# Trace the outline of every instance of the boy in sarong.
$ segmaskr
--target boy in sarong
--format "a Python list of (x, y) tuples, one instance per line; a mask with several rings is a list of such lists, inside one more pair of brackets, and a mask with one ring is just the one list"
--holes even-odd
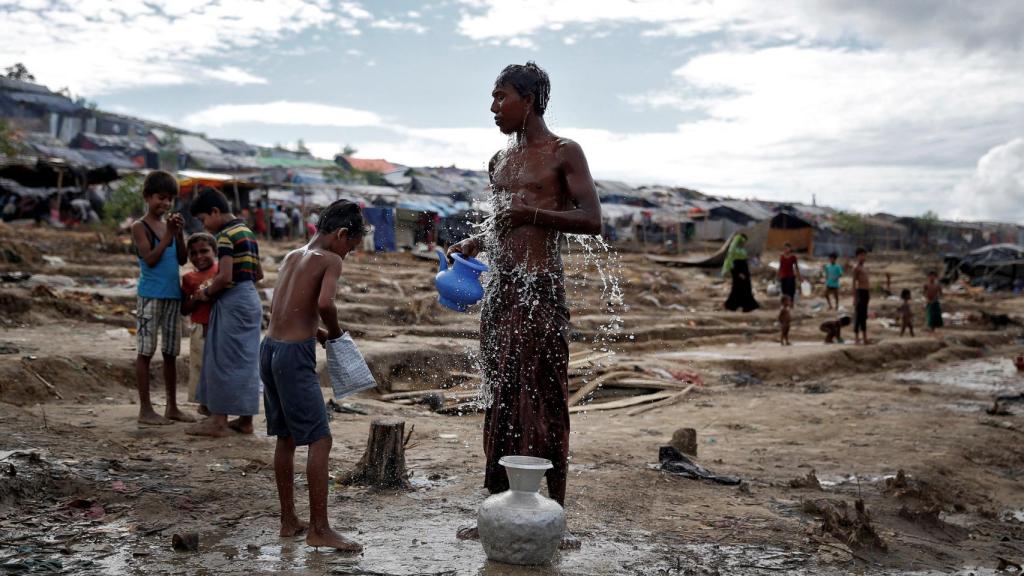
[(937, 273), (934, 271), (929, 271), (928, 276), (928, 280), (923, 289), (927, 304), (925, 312), (926, 325), (930, 333), (934, 333), (937, 328), (941, 328), (944, 324), (942, 316), (942, 309), (939, 300), (942, 294), (942, 288), (937, 279)]
[[(568, 366), (569, 350), (569, 311), (565, 302), (564, 275), (559, 245), (562, 234), (598, 235), (601, 231), (601, 211), (598, 196), (582, 149), (577, 143), (551, 133), (543, 118), (550, 94), (549, 76), (534, 63), (507, 66), (497, 78), (492, 91), (491, 113), (500, 132), (513, 136), (512, 144), (492, 157), (488, 168), (496, 208), (494, 228), (488, 233), (472, 237), (450, 247), (449, 254), (456, 252), (471, 256), (486, 250), (492, 267), (481, 313), (481, 360), (489, 404), (484, 419), (483, 444), (487, 459), (484, 485), (493, 494), (508, 489), (508, 479), (498, 460), (505, 455), (525, 455), (550, 459), (554, 467), (547, 472), (548, 495), (564, 507), (569, 448)], [(458, 532), (461, 538), (477, 537), (476, 527), (466, 527)], [(564, 547), (578, 547), (579, 541), (568, 534), (563, 540)]]
[[(209, 410), (210, 416), (189, 430), (187, 434), (219, 437), (238, 432), (252, 434), (252, 417), (258, 413), (260, 378), (258, 362), (262, 316), (262, 306), (255, 285), (263, 276), (256, 237), (243, 221), (232, 213), (226, 197), (218, 190), (204, 189), (192, 203), (191, 212), (217, 240), (218, 272), (207, 286), (199, 290), (196, 301), (213, 301), (203, 354), (204, 360), (196, 396), (198, 402)], [(228, 422), (228, 415), (238, 415), (238, 419)]]
[[(281, 537), (297, 536), (308, 530), (305, 543), (315, 547), (324, 546), (348, 552), (360, 552), (362, 547), (330, 529), (327, 515), (328, 459), (332, 443), (325, 404), (316, 370), (315, 345), (343, 336), (334, 302), (344, 257), (361, 243), (364, 232), (364, 222), (358, 205), (346, 200), (338, 200), (325, 209), (319, 218), (317, 232), (307, 245), (289, 253), (282, 262), (271, 306), (270, 326), (260, 348), (260, 370), (264, 386), (264, 400), (268, 434), (277, 437), (274, 460), (276, 481), (281, 509)], [(307, 479), (309, 487), (310, 521), (308, 525), (297, 518), (294, 503), (294, 454), (296, 446), (308, 446)], [(319, 327), (321, 319), (326, 328)]]

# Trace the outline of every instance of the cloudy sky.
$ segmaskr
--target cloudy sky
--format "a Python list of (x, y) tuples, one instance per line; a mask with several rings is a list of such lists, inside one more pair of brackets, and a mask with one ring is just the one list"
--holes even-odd
[(329, 157), (349, 143), (365, 155), (413, 165), (457, 165), (480, 170), (504, 140), (491, 123), (489, 93), (495, 76), (505, 64), (536, 60), (553, 78), (548, 124), (582, 144), (596, 176), (632, 182), (678, 184), (722, 195), (823, 203), (851, 210), (917, 215), (931, 209), (945, 216), (1024, 222), (1024, 3), (1019, 0), (773, 0), (444, 0), (432, 2), (304, 0), (0, 0), (0, 67), (19, 60), (52, 89), (65, 86), (109, 109), (173, 123), (211, 135), (267, 144), (305, 141), (316, 153)]

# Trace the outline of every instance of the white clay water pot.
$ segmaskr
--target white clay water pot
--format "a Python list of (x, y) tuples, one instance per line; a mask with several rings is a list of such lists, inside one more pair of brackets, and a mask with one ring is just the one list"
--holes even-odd
[(505, 456), (498, 461), (505, 468), (511, 489), (487, 498), (480, 507), (478, 518), (478, 528), (480, 541), (487, 556), (490, 560), (512, 564), (533, 565), (549, 563), (557, 550), (566, 528), (564, 510), (558, 503), (539, 494), (540, 482), (546, 472), (553, 464), (547, 459), (525, 456)]

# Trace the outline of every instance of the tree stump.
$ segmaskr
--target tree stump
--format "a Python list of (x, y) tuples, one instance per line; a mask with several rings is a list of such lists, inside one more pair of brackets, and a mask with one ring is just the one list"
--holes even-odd
[(679, 428), (674, 433), (670, 444), (682, 453), (697, 457), (697, 434), (695, 429), (691, 428)]
[(366, 450), (354, 469), (341, 479), (341, 484), (352, 485), (365, 485), (377, 488), (410, 488), (404, 455), (406, 440), (404, 429), (404, 420), (380, 418), (371, 422)]

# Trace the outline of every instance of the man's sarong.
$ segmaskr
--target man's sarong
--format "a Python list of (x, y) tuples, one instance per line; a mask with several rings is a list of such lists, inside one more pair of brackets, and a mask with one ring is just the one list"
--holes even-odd
[(485, 391), (484, 402), (489, 402), (485, 417), (483, 437), (486, 457), (485, 487), (493, 494), (508, 489), (508, 479), (498, 459), (507, 455), (525, 455), (550, 459), (554, 466), (547, 474), (549, 496), (564, 505), (569, 446), (568, 377), (568, 346), (569, 312), (565, 302), (563, 273), (514, 274), (494, 272), (488, 282), (481, 317), (481, 354)]
[(254, 284), (247, 281), (241, 282), (221, 293), (213, 305), (203, 353), (203, 361), (197, 395), (199, 403), (208, 407), (213, 414), (244, 416), (257, 415), (261, 396), (260, 391), (259, 355), (262, 314), (262, 306)]
[(941, 306), (939, 300), (934, 300), (926, 305), (925, 315), (926, 321), (926, 326), (929, 328), (938, 328), (943, 326), (943, 322)]

